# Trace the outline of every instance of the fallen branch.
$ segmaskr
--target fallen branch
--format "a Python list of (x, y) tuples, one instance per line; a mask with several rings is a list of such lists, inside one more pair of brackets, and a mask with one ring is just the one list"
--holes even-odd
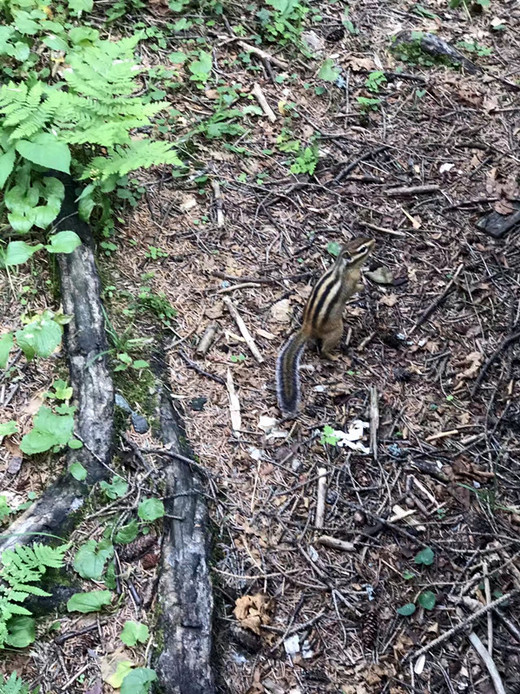
[(193, 361), (181, 350), (178, 351), (179, 355), (186, 364), (190, 368), (194, 370), (199, 374), (204, 376), (222, 385), (226, 384), (225, 379), (217, 375), (207, 372), (200, 367)]
[(455, 634), (464, 629), (484, 615), (489, 611), (496, 608), (519, 593), (520, 589), (517, 588), (486, 605), (443, 634), (421, 648), (416, 652), (410, 652), (403, 658), (403, 663), (411, 657), (418, 658), (449, 639)]
[(327, 470), (324, 468), (318, 468), (317, 499), (315, 523), (315, 528), (322, 529), (324, 525), (326, 503), (327, 485)]
[(247, 43), (241, 40), (238, 40), (237, 43), (246, 51), (254, 54), (263, 59), (272, 63), (285, 70), (289, 68), (289, 65), (283, 60), (274, 56), (260, 48)]
[(475, 632), (471, 632), (468, 637), (471, 643), (484, 663), (493, 682), (496, 694), (506, 694), (506, 691), (503, 685), (500, 675), (494, 662), (489, 652), (487, 651), (482, 642)]
[(270, 122), (274, 123), (277, 119), (275, 114), (269, 105), (263, 92), (259, 84), (255, 83), (253, 87), (252, 92)]
[(158, 630), (160, 647), (153, 658), (161, 690), (164, 694), (212, 694), (215, 690), (211, 666), (213, 597), (209, 575), (209, 540), (208, 517), (201, 480), (192, 467), (184, 462), (180, 441), (185, 440), (185, 432), (164, 389), (160, 395), (159, 410), (163, 443), (170, 446), (179, 459), (172, 458), (164, 477), (166, 488), (164, 533), (158, 582)]
[(384, 191), (385, 195), (392, 196), (410, 196), (420, 194), (424, 194), (436, 192), (440, 191), (440, 186), (436, 185), (416, 185), (418, 186), (403, 187), (399, 187), (388, 189)]
[(488, 370), (494, 362), (500, 355), (504, 351), (512, 344), (520, 339), (520, 331), (513, 333), (504, 339), (492, 355), (487, 359), (482, 368), (471, 392), (472, 397), (477, 393), (484, 378)]
[(214, 195), (215, 201), (217, 221), (217, 227), (221, 228), (225, 225), (223, 210), (222, 195), (221, 188), (219, 182), (212, 178), (211, 183)]
[(366, 152), (362, 155), (346, 166), (339, 172), (333, 180), (333, 183), (337, 184), (361, 163), (370, 159), (377, 155), (379, 153), (389, 148), (389, 145), (382, 145)]
[(63, 312), (71, 317), (71, 321), (64, 329), (64, 339), (77, 413), (75, 421), (75, 434), (84, 444), (80, 450), (68, 449), (67, 463), (78, 461), (87, 469), (87, 478), (81, 483), (66, 472), (46, 489), (41, 498), (21, 515), (0, 538), (0, 552), (16, 544), (32, 542), (39, 533), (58, 534), (63, 537), (74, 527), (78, 514), (94, 484), (108, 476), (112, 452), (114, 388), (107, 360), (108, 345), (106, 340), (104, 315), (100, 297), (101, 285), (97, 271), (93, 249), (94, 243), (89, 227), (77, 215), (75, 183), (69, 175), (53, 172), (65, 185), (65, 196), (55, 230), (73, 230), (81, 237), (82, 245), (69, 254), (57, 254), (60, 273)]
[(230, 299), (226, 297), (224, 301), (230, 313), (234, 319), (239, 329), (241, 334), (253, 355), (258, 363), (262, 363), (264, 360), (254, 340), (246, 326), (238, 311)]
[(427, 308), (421, 315), (409, 332), (409, 336), (413, 334), (417, 328), (421, 326), (439, 306), (453, 289), (455, 282), (464, 266), (461, 262), (452, 278), (443, 291)]

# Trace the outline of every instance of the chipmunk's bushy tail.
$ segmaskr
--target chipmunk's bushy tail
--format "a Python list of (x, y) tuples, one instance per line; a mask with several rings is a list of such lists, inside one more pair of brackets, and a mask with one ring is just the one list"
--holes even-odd
[(300, 399), (300, 362), (308, 337), (300, 330), (291, 336), (283, 347), (278, 356), (276, 366), (276, 376), (277, 394), (279, 407), (283, 414), (287, 416), (295, 416), (297, 412)]

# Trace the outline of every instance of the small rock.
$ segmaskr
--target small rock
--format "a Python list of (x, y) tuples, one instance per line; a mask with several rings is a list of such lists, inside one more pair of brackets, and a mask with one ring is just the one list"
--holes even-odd
[(193, 398), (190, 402), (190, 408), (195, 411), (202, 411), (207, 401), (206, 397), (200, 396), (202, 397)]
[(130, 406), (124, 397), (118, 393), (116, 393), (115, 396), (114, 401), (116, 406), (120, 408), (129, 413), (132, 413), (132, 410)]
[(303, 41), (311, 51), (315, 53), (319, 53), (323, 51), (324, 47), (324, 40), (311, 30), (312, 31), (303, 32), (301, 36)]
[(392, 284), (394, 280), (394, 276), (392, 270), (382, 266), (372, 271), (367, 271), (365, 274), (367, 277), (377, 284)]
[(141, 434), (145, 434), (149, 429), (149, 425), (145, 417), (138, 413), (132, 411), (131, 418), (132, 425), (136, 433)]

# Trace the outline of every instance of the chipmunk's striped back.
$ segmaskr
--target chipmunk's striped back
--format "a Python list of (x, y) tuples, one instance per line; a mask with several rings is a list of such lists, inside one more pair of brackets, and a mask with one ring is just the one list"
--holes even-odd
[(302, 327), (290, 337), (279, 353), (276, 364), (276, 381), (279, 406), (284, 415), (292, 416), (296, 414), (300, 400), (300, 385), (299, 370), (301, 358), (307, 341), (311, 339), (317, 340), (324, 355), (328, 355), (331, 349), (339, 342), (343, 330), (342, 315), (346, 300), (355, 292), (361, 265), (372, 249), (374, 241), (367, 238), (359, 238), (345, 245), (341, 250), (334, 263), (317, 282), (310, 295), (304, 310)]

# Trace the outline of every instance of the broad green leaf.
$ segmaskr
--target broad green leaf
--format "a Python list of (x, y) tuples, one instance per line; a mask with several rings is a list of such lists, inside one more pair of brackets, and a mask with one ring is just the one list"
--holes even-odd
[(67, 384), (67, 382), (62, 379), (59, 379), (54, 382), (52, 386), (55, 391), (54, 398), (61, 400), (68, 400), (72, 397), (73, 391), (72, 387)]
[(121, 497), (125, 495), (127, 491), (128, 487), (128, 483), (120, 476), (115, 476), (110, 484), (104, 481), (99, 484), (101, 488), (110, 499), (116, 499)]
[(49, 133), (40, 133), (31, 140), (20, 140), (15, 145), (18, 152), (26, 159), (36, 164), (65, 173), (69, 173), (71, 157), (68, 145), (66, 143), (58, 141), (57, 137)]
[(74, 450), (78, 450), (82, 448), (83, 446), (83, 442), (78, 439), (73, 438), (67, 442), (69, 447), (70, 448)]
[(421, 593), (418, 599), (418, 603), (426, 610), (433, 610), (435, 606), (436, 602), (436, 598), (435, 594), (431, 591), (425, 591)]
[(133, 647), (139, 642), (145, 643), (149, 636), (149, 631), (146, 625), (132, 621), (126, 621), (120, 636), (121, 640), (128, 646)]
[(74, 427), (74, 419), (72, 415), (62, 415), (54, 414), (49, 408), (42, 406), (39, 410), (34, 419), (34, 425), (32, 430), (22, 438), (21, 449), (26, 454), (31, 455), (43, 452), (51, 448), (56, 445), (65, 445), (70, 438)]
[(31, 359), (35, 356), (47, 358), (53, 353), (60, 344), (63, 330), (61, 326), (49, 316), (49, 312), (44, 312), (34, 321), (23, 327), (24, 328), (16, 332), (16, 338), (18, 345), (22, 350), (27, 358)]
[(407, 603), (395, 611), (402, 616), (411, 616), (416, 611), (416, 607), (414, 603)]
[(25, 263), (34, 253), (43, 248), (43, 244), (39, 244), (32, 246), (22, 241), (11, 241), (6, 248), (5, 254), (2, 260), (6, 267), (13, 266)]
[(16, 11), (18, 12), (13, 12), (14, 24), (20, 33), (26, 35), (32, 35), (37, 34), (40, 29), (40, 24), (33, 20), (29, 12), (23, 11)]
[(93, 8), (93, 0), (67, 0), (69, 8), (72, 12), (76, 12), (78, 13), (83, 11), (86, 12), (91, 12)]
[(72, 596), (67, 603), (67, 610), (70, 612), (76, 612), (86, 613), (98, 611), (104, 606), (109, 605), (111, 601), (112, 595), (111, 591), (105, 590), (96, 590), (90, 592), (78, 593)]
[(329, 242), (327, 245), (327, 250), (332, 256), (337, 257), (339, 254), (341, 250), (341, 244), (340, 244), (336, 242)]
[(83, 26), (79, 26), (77, 27), (73, 27), (69, 32), (69, 37), (72, 43), (76, 45), (94, 43), (98, 40), (99, 36), (99, 32), (91, 27)]
[(13, 420), (8, 421), (0, 423), (0, 441), (4, 436), (9, 436), (13, 434), (18, 432), (18, 424)]
[(82, 578), (94, 580), (100, 580), (107, 560), (113, 556), (114, 550), (112, 544), (109, 540), (101, 540), (99, 543), (94, 540), (89, 540), (81, 546), (75, 556), (73, 564), (74, 568)]
[(9, 357), (10, 351), (13, 345), (13, 333), (6, 333), (0, 337), (0, 368), (5, 369), (7, 365)]
[(121, 544), (127, 544), (133, 541), (137, 537), (139, 530), (139, 526), (137, 520), (133, 519), (130, 523), (126, 525), (121, 527), (117, 532), (115, 538), (115, 542)]
[(339, 77), (341, 72), (340, 68), (336, 67), (332, 59), (325, 60), (320, 69), (318, 74), (318, 78), (322, 79), (329, 82), (335, 82)]
[(199, 51), (198, 59), (189, 64), (189, 69), (192, 74), (190, 78), (192, 80), (206, 81), (209, 77), (212, 67), (212, 56), (210, 52), (203, 51)]
[(417, 564), (428, 566), (434, 563), (434, 553), (431, 548), (427, 547), (419, 552), (414, 558), (414, 562)]
[(155, 498), (144, 499), (138, 506), (138, 517), (146, 521), (152, 521), (157, 519), (163, 517), (165, 512), (162, 500)]
[(62, 38), (54, 35), (43, 37), (42, 42), (52, 50), (57, 51), (68, 52), (68, 45), (66, 41)]
[(4, 187), (6, 181), (13, 169), (16, 156), (14, 147), (13, 147), (0, 155), (0, 190)]
[(118, 661), (116, 671), (104, 680), (114, 689), (120, 689), (123, 681), (128, 674), (132, 671), (133, 665), (132, 661)]
[(81, 481), (85, 480), (87, 475), (87, 471), (85, 467), (81, 463), (76, 461), (71, 464), (68, 469), (70, 473), (76, 480)]
[(139, 369), (148, 368), (149, 366), (149, 362), (145, 360), (136, 360), (130, 365), (135, 369)]
[(175, 64), (180, 64), (184, 63), (187, 59), (187, 55), (181, 51), (177, 51), (172, 53), (168, 56), (170, 61)]
[(17, 60), (21, 62), (25, 62), (28, 58), (31, 52), (30, 47), (25, 41), (17, 41), (14, 45), (14, 50), (12, 56)]
[(61, 231), (53, 235), (49, 238), (50, 244), (44, 247), (51, 253), (71, 253), (82, 243), (80, 237), (73, 231), (65, 230), (67, 231)]
[(11, 618), (7, 624), (8, 635), (6, 639), (6, 643), (15, 648), (25, 648), (35, 641), (35, 620), (30, 616), (17, 616)]
[(121, 686), (120, 694), (149, 694), (151, 684), (158, 678), (154, 670), (147, 668), (136, 668), (129, 673), (124, 679)]

